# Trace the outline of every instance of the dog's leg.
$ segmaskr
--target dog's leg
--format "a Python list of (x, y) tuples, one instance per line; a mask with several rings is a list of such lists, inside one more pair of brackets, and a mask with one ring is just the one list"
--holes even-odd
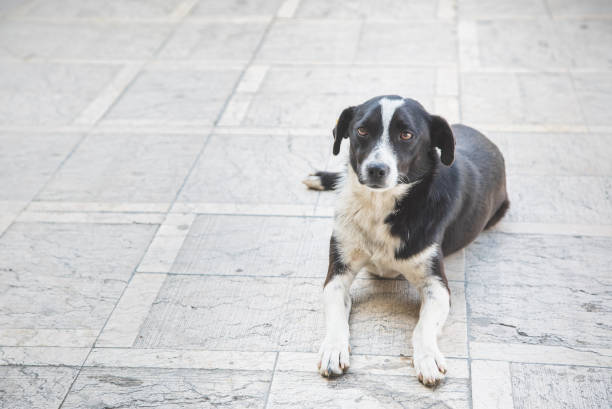
[(435, 260), (433, 264), (435, 268), (440, 269), (439, 274), (430, 275), (420, 289), (421, 295), (421, 304), (419, 320), (413, 332), (413, 363), (417, 377), (422, 383), (429, 386), (434, 385), (442, 379), (447, 370), (445, 360), (437, 345), (437, 337), (447, 318), (450, 306), (450, 297), (449, 290), (445, 283), (441, 260)]
[(351, 306), (350, 287), (356, 275), (356, 271), (343, 262), (333, 235), (330, 242), (330, 254), (328, 274), (324, 286), (323, 294), (326, 329), (326, 334), (319, 351), (319, 361), (318, 365), (320, 374), (326, 376), (341, 375), (349, 366), (349, 318)]

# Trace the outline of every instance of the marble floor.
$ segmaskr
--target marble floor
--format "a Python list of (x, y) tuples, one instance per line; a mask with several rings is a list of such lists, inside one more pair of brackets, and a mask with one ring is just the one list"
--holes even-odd
[[(1, 409), (74, 408), (311, 408), (608, 409), (612, 398), (612, 2), (605, 0), (227, 0), (0, 0), (0, 395)], [(324, 332), (321, 298), (335, 194), (308, 191), (299, 181), (313, 169), (339, 169), (344, 159), (331, 156), (331, 130), (341, 109), (376, 95), (392, 93), (416, 98), (432, 112), (479, 128), (498, 144), (506, 158), (511, 209), (504, 221), (446, 262), (453, 304), (439, 344), (450, 366), (446, 380), (433, 390), (418, 383), (410, 363), (410, 338), (419, 309), (416, 291), (404, 281), (359, 277), (353, 287), (351, 371), (329, 381), (316, 372), (316, 353)]]

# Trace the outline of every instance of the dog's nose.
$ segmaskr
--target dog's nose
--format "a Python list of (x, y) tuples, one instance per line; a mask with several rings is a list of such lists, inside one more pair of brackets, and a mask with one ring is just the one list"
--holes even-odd
[(380, 162), (375, 162), (367, 165), (366, 170), (368, 175), (368, 179), (372, 182), (382, 182), (386, 177), (389, 173), (390, 169), (389, 166), (384, 163)]

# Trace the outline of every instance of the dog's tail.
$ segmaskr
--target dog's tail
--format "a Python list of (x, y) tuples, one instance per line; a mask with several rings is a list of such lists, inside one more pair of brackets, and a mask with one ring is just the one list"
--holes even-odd
[(341, 177), (341, 172), (332, 172), (318, 171), (313, 174), (311, 174), (305, 179), (302, 182), (310, 189), (323, 191), (336, 189), (337, 183)]

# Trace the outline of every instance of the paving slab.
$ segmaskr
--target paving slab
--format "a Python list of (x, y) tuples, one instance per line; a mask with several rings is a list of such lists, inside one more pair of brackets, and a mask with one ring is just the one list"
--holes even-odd
[(432, 109), (436, 83), (436, 73), (434, 69), (414, 68), (399, 68), (387, 67), (383, 68), (361, 67), (325, 67), (307, 66), (303, 67), (270, 68), (252, 100), (242, 122), (243, 126), (271, 126), (323, 128), (331, 130), (343, 109), (366, 101), (376, 94), (401, 94), (417, 100), (427, 108)]
[(329, 155), (331, 136), (326, 134), (314, 133), (309, 136), (226, 135), (212, 135), (180, 195), (179, 202), (241, 203), (266, 204), (290, 204), (303, 205), (316, 203), (318, 195), (306, 190), (301, 182), (307, 175), (317, 170), (325, 169)]
[(565, 176), (515, 175), (511, 174), (506, 178), (511, 205), (505, 220), (515, 222), (551, 223), (568, 224), (612, 224), (612, 201), (610, 193), (612, 189), (612, 178), (608, 176), (604, 177), (592, 176)]
[(386, 0), (382, 1), (364, 0), (354, 1), (348, 2), (340, 0), (334, 0), (330, 1), (322, 0), (300, 0), (295, 17), (319, 19), (346, 19), (351, 20), (374, 19), (383, 19), (400, 20), (409, 18), (414, 20), (436, 18), (437, 14), (437, 4), (433, 2), (422, 0), (408, 2), (399, 0)]
[(172, 14), (185, 0), (132, 0), (128, 1), (120, 0), (111, 0), (101, 3), (96, 0), (51, 0), (42, 2), (36, 2), (33, 6), (28, 8), (24, 15), (29, 18), (50, 19), (133, 19), (160, 18), (169, 18)]
[(91, 22), (83, 23), (58, 24), (54, 22), (4, 22), (0, 27), (0, 59), (71, 59), (94, 60), (133, 59), (144, 59), (153, 56), (171, 30), (170, 25), (147, 24), (95, 23)]
[(7, 409), (20, 409), (24, 408), (39, 409), (44, 409), (52, 407), (57, 407), (61, 404), (78, 372), (78, 368), (62, 367), (37, 367), (27, 366), (15, 367), (0, 366), (0, 379), (2, 394), (0, 394), (0, 407)]
[(149, 203), (172, 202), (206, 140), (206, 135), (156, 134), (131, 134), (101, 133), (88, 135), (45, 188), (38, 196), (37, 200), (48, 201), (89, 202), (116, 202), (123, 203), (136, 202)]
[(233, 88), (241, 71), (235, 68), (229, 69), (212, 68), (206, 69), (169, 69), (145, 70), (139, 75), (106, 115), (102, 122), (112, 122), (126, 124), (154, 124), (163, 125), (194, 122), (203, 126), (214, 124)]
[(612, 120), (607, 109), (612, 100), (612, 73), (608, 72), (588, 72), (583, 73), (573, 73), (572, 76), (574, 80), (576, 91), (587, 123), (591, 126), (608, 126), (612, 125)]
[(611, 392), (610, 379), (612, 375), (612, 369), (575, 366), (558, 366), (511, 363), (511, 367), (514, 396), (514, 407), (518, 409), (524, 408), (553, 407), (562, 409), (579, 408), (605, 409), (609, 407)]
[(479, 237), (466, 251), (466, 269), (468, 309), (470, 313), (470, 341), (508, 343), (566, 347), (582, 351), (610, 348), (609, 332), (610, 324), (610, 272), (612, 239), (608, 238), (488, 233)]
[(0, 327), (4, 329), (85, 329), (100, 330), (120, 296), (154, 232), (155, 225), (102, 225), (78, 224), (14, 223), (0, 239), (0, 266), (3, 297), (0, 303)]
[(231, 0), (220, 2), (205, 0), (199, 0), (189, 15), (194, 18), (212, 18), (235, 17), (270, 17), (276, 14), (277, 10), (285, 0)]
[[(0, 152), (0, 184), (3, 188), (0, 192), (0, 200), (23, 201), (29, 201), (41, 189), (70, 153), (82, 137), (82, 134), (58, 133), (54, 135), (37, 135), (18, 133), (0, 133), (0, 144), (3, 148)], [(34, 168), (31, 163), (37, 163)]]
[(0, 62), (0, 104), (3, 108), (0, 112), (0, 125), (7, 126), (14, 126), (18, 125), (27, 126), (54, 126), (71, 124), (77, 117), (112, 80), (115, 75), (119, 70), (118, 66), (99, 64), (51, 64), (45, 63), (31, 64), (15, 62)]
[(262, 216), (202, 215), (195, 219), (171, 269), (172, 273), (193, 274), (272, 276), (325, 277), (328, 265), (329, 241), (333, 225), (331, 219), (317, 218)]
[(511, 125), (540, 124), (555, 124), (584, 125), (584, 120), (577, 95), (573, 88), (571, 77), (567, 74), (561, 73), (463, 73), (461, 81), (462, 85), (461, 104), (462, 108), (463, 122), (467, 124), (507, 124)]
[(138, 368), (84, 368), (73, 385), (62, 407), (67, 408), (117, 407), (177, 408), (215, 408), (220, 407), (251, 408), (262, 408), (271, 377), (271, 371), (229, 371), (217, 370)]
[(207, 22), (199, 23), (187, 22), (176, 30), (159, 53), (159, 58), (166, 60), (202, 60), (249, 61), (264, 33), (267, 23), (263, 22)]

